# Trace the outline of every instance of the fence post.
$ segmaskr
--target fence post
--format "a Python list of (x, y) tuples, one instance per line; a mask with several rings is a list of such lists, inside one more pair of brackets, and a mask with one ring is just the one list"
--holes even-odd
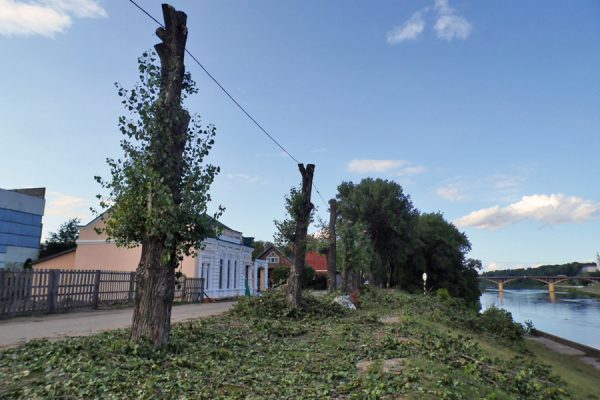
[(130, 274), (130, 278), (128, 296), (128, 304), (129, 304), (133, 301), (134, 297), (135, 283), (135, 278), (136, 274), (135, 272), (131, 272)]
[(184, 274), (182, 278), (181, 291), (181, 301), (183, 301), (183, 303), (186, 299), (186, 282), (187, 280), (185, 275)]
[(93, 308), (96, 309), (98, 308), (99, 302), (100, 280), (101, 278), (101, 270), (96, 270), (95, 273), (94, 285), (92, 303)]
[(49, 273), (48, 290), (47, 294), (48, 308), (48, 313), (54, 313), (56, 312), (58, 296), (58, 292), (60, 277), (60, 270), (50, 270)]

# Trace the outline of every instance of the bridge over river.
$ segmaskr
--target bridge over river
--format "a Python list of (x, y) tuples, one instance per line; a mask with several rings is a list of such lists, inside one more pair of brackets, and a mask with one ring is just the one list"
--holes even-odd
[(559, 283), (572, 280), (587, 281), (595, 283), (600, 283), (600, 277), (584, 276), (568, 276), (564, 275), (548, 276), (537, 276), (530, 275), (526, 276), (481, 276), (477, 279), (484, 281), (491, 282), (497, 285), (499, 292), (502, 292), (505, 284), (514, 281), (527, 279), (542, 282), (547, 285), (550, 292), (553, 293), (555, 290), (555, 285)]

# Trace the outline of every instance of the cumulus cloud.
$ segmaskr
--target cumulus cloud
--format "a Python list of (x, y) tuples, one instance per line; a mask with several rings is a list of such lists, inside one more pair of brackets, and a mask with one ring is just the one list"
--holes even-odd
[(580, 223), (589, 220), (600, 213), (600, 203), (586, 200), (576, 196), (569, 196), (562, 194), (538, 194), (522, 197), (520, 201), (511, 204), (505, 207), (495, 206), (474, 211), (454, 221), (458, 227), (474, 227), (483, 229), (496, 230), (523, 220), (531, 220), (550, 225), (569, 223)]
[(354, 159), (349, 162), (348, 166), (348, 170), (351, 172), (365, 173), (376, 172), (384, 172), (401, 167), (403, 165), (407, 164), (407, 161), (403, 160), (385, 160), (363, 159)]
[(415, 12), (410, 19), (404, 22), (404, 24), (393, 29), (387, 34), (387, 42), (392, 45), (406, 40), (413, 40), (417, 38), (424, 30), (425, 26), (425, 21), (422, 15), (425, 13), (426, 9), (419, 11)]
[(456, 10), (449, 6), (448, 0), (436, 0), (434, 8), (437, 14), (437, 18), (434, 29), (438, 37), (449, 41), (456, 38), (465, 39), (468, 37), (472, 29), (472, 24), (456, 12)]
[(434, 8), (426, 7), (416, 12), (407, 20), (401, 25), (388, 32), (387, 37), (387, 42), (392, 45), (405, 41), (413, 40), (420, 36), (424, 31), (426, 24), (425, 17), (432, 11), (435, 16), (435, 22), (433, 29), (437, 37), (449, 41), (457, 38), (465, 40), (470, 34), (472, 30), (472, 24), (449, 5), (449, 0), (435, 0)]
[(437, 188), (436, 192), (438, 196), (446, 200), (454, 202), (465, 200), (469, 198), (466, 194), (462, 193), (462, 191), (457, 185), (453, 184), (449, 184)]
[(77, 217), (81, 217), (85, 212), (88, 206), (88, 202), (83, 198), (78, 197), (58, 192), (49, 191), (47, 197), (47, 202), (45, 208), (45, 216), (53, 216), (64, 217), (65, 219)]
[(27, 2), (12, 0), (0, 0), (0, 36), (19, 36), (40, 35), (53, 38), (55, 34), (64, 32), (73, 24), (73, 18), (93, 18), (106, 17), (107, 13), (96, 0), (40, 0)]

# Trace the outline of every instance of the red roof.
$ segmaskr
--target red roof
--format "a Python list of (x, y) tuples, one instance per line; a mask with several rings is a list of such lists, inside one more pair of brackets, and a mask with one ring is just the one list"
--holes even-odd
[(315, 251), (306, 253), (305, 260), (306, 264), (310, 265), (316, 272), (327, 272), (327, 259), (326, 255), (321, 254)]

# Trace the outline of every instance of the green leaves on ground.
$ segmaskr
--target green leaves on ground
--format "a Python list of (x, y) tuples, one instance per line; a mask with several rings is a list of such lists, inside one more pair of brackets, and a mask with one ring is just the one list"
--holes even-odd
[[(483, 320), (455, 299), (443, 300), (431, 297), (408, 295), (393, 291), (369, 290), (361, 297), (362, 309), (353, 313), (346, 312), (326, 297), (305, 296), (303, 305), (293, 313), (287, 312), (283, 293), (271, 292), (262, 297), (242, 299), (231, 314), (174, 325), (170, 345), (158, 350), (147, 344), (131, 344), (125, 330), (55, 342), (39, 341), (0, 352), (0, 398), (42, 399), (51, 398), (93, 398), (120, 399), (124, 398), (265, 399), (387, 399), (397, 398), (420, 399), (563, 399), (569, 396), (560, 380), (521, 347), (523, 340), (509, 335), (501, 340), (510, 347), (499, 346), (496, 332), (478, 328)], [(479, 344), (483, 341), (502, 348), (506, 355), (502, 358), (492, 356)], [(383, 372), (384, 360), (398, 359), (402, 369)], [(373, 361), (370, 368), (361, 373), (356, 364), (367, 359)], [(512, 323), (504, 314), (497, 323), (505, 326)], [(384, 323), (382, 316), (394, 316)]]

